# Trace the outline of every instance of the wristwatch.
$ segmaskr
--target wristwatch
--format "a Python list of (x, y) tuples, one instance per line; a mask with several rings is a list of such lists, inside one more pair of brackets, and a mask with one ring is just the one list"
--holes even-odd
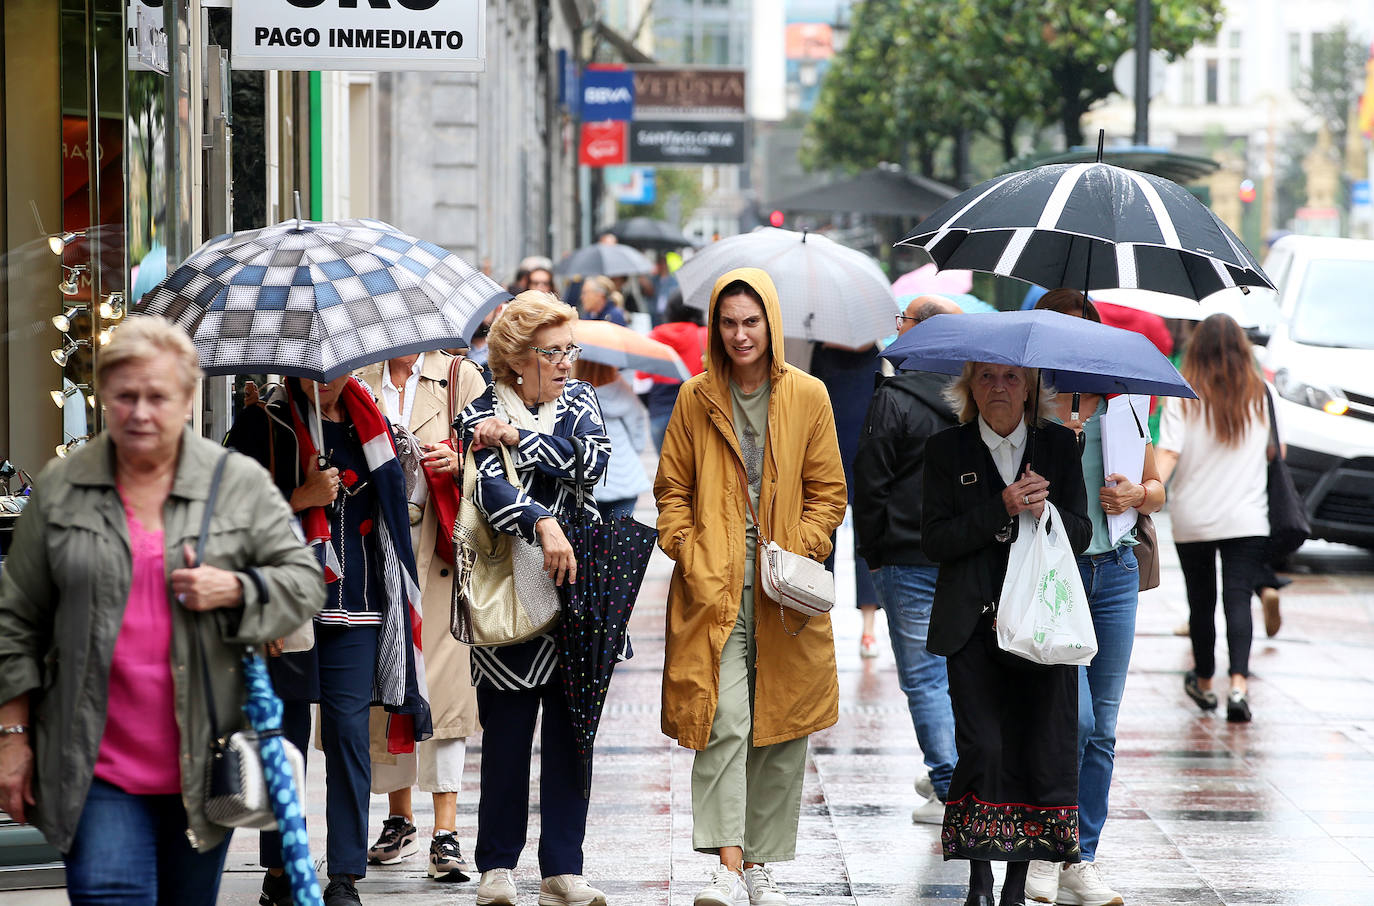
[(17, 724), (13, 725), (0, 725), (0, 736), (19, 735), (26, 734), (30, 731), (28, 725), (22, 724)]

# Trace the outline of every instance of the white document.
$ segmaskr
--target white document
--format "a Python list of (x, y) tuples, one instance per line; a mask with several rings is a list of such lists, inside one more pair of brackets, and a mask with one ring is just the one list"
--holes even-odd
[[(1136, 483), (1141, 482), (1146, 444), (1149, 440), (1148, 428), (1149, 396), (1123, 394), (1110, 398), (1101, 422), (1103, 454), (1104, 484), (1108, 474), (1120, 474)], [(1120, 514), (1107, 514), (1107, 523), (1111, 543), (1114, 547), (1135, 526), (1138, 511), (1132, 506)]]

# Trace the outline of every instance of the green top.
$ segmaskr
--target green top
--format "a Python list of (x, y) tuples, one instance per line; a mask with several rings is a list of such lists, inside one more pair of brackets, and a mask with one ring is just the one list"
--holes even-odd
[[(1100, 491), (1104, 484), (1104, 468), (1101, 432), (1101, 420), (1107, 409), (1107, 400), (1103, 398), (1093, 413), (1083, 421), (1083, 433), (1084, 443), (1081, 462), (1087, 496), (1087, 511), (1092, 527), (1091, 542), (1083, 554), (1096, 555), (1113, 550), (1107, 518), (1100, 501)], [(1121, 540), (1122, 545), (1134, 545), (1138, 543), (1133, 528)]]
[[(755, 513), (759, 506), (764, 453), (766, 442), (769, 404), (771, 395), (771, 381), (766, 381), (755, 391), (746, 394), (732, 379), (730, 386), (733, 414), (733, 422), (741, 449), (751, 504)], [(746, 560), (755, 560), (758, 534), (752, 517), (746, 514), (749, 521), (746, 537)]]

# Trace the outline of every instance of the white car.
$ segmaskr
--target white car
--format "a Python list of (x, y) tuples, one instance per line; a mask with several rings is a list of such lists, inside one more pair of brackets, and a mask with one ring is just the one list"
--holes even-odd
[(1275, 403), (1291, 472), (1308, 508), (1314, 537), (1374, 548), (1374, 241), (1291, 235), (1276, 240), (1263, 265), (1279, 291), (1278, 315), (1260, 359), (1280, 398)]

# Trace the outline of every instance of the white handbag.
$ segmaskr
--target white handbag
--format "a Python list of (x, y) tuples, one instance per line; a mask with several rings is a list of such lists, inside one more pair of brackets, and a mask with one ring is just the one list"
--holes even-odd
[(795, 637), (806, 627), (806, 621), (795, 633), (787, 626), (784, 606), (809, 618), (827, 613), (833, 608), (835, 601), (834, 576), (822, 564), (808, 557), (788, 551), (775, 542), (767, 539), (753, 506), (747, 481), (741, 466), (736, 462), (736, 468), (750, 513), (758, 532), (759, 550), (762, 554), (755, 565), (765, 594), (779, 604), (779, 612), (784, 631)]
[(1098, 649), (1087, 597), (1073, 552), (1056, 508), (1046, 500), (1041, 520), (1036, 520), (1027, 512), (1020, 513), (1018, 536), (1011, 546), (996, 616), (996, 639), (1001, 649), (1038, 664), (1047, 665), (1088, 665)]

